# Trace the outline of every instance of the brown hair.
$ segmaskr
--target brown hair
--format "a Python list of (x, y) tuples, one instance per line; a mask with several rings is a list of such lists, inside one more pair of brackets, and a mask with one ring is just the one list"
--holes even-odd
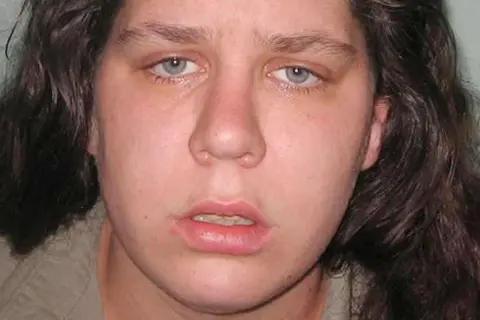
[[(383, 149), (378, 162), (373, 168), (361, 174), (344, 220), (320, 262), (334, 273), (344, 269), (361, 270), (361, 277), (365, 282), (358, 308), (351, 310), (358, 319), (433, 320), (480, 319), (480, 181), (474, 142), (475, 134), (470, 99), (458, 76), (455, 41), (446, 18), (442, 0), (350, 0), (352, 12), (364, 31), (376, 80), (376, 96), (389, 98), (391, 106)], [(97, 61), (121, 2), (117, 0), (25, 0), (24, 11), (28, 20), (18, 58), (18, 67), (0, 99), (0, 229), (0, 233), (9, 240), (15, 253), (27, 254), (58, 229), (85, 215), (98, 198), (98, 184), (94, 163), (86, 151), (92, 102), (92, 81)]]

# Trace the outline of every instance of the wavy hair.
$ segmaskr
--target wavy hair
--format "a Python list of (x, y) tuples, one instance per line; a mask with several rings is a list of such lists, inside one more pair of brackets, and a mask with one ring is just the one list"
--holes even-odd
[[(473, 149), (475, 136), (472, 102), (458, 75), (455, 40), (440, 0), (350, 0), (351, 11), (363, 30), (367, 41), (372, 71), (375, 76), (375, 95), (389, 99), (391, 107), (383, 147), (378, 164), (360, 175), (346, 215), (337, 233), (319, 262), (333, 273), (348, 269), (357, 281), (362, 280), (362, 288), (351, 311), (353, 317), (363, 320), (472, 320), (480, 318), (480, 181), (477, 155)], [(23, 14), (27, 19), (13, 77), (8, 81), (0, 101), (0, 233), (8, 239), (15, 254), (27, 254), (60, 228), (84, 217), (98, 199), (99, 189), (94, 162), (86, 150), (92, 106), (92, 84), (96, 65), (116, 14), (122, 4), (120, 0), (25, 0)]]

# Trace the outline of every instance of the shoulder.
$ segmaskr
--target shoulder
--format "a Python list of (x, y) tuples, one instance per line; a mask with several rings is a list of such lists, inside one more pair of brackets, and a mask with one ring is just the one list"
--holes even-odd
[(16, 268), (19, 263), (19, 260), (12, 257), (10, 248), (7, 243), (5, 239), (1, 238), (0, 239), (0, 285), (6, 282), (6, 281), (12, 274)]
[(57, 235), (49, 239), (44, 246), (38, 248), (28, 256), (19, 259), (11, 256), (8, 246), (3, 239), (0, 244), (0, 319), (11, 319), (20, 320), (35, 319), (39, 320), (64, 319), (69, 319), (76, 306), (81, 303), (87, 289), (91, 287), (95, 272), (96, 245), (101, 223), (103, 219), (102, 209), (94, 208), (86, 220), (78, 221), (68, 229), (60, 231)]
[(349, 320), (349, 315), (351, 299), (351, 294), (350, 275), (347, 273), (345, 273), (331, 278), (330, 283), (325, 309), (322, 320)]
[(325, 311), (322, 320), (348, 320), (355, 319), (362, 305), (365, 293), (368, 288), (368, 282), (369, 276), (358, 266), (351, 266), (343, 271), (343, 272), (331, 277), (330, 282), (330, 287), (328, 293)]

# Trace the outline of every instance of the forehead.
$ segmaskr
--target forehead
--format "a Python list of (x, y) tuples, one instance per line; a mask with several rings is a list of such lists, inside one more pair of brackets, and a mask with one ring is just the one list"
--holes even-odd
[(231, 40), (241, 37), (248, 38), (260, 35), (305, 33), (314, 32), (319, 32), (341, 42), (348, 43), (356, 47), (363, 44), (361, 32), (351, 14), (349, 2), (345, 0), (216, 0), (126, 0), (124, 5), (119, 14), (114, 31), (120, 32), (126, 29), (137, 28), (152, 22), (196, 28), (201, 28), (214, 39), (225, 38)]

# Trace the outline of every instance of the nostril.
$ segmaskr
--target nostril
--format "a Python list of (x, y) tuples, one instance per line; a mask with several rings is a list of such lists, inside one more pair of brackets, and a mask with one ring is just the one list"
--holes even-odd
[(249, 152), (238, 158), (238, 160), (239, 164), (243, 167), (251, 167), (255, 166), (258, 161), (256, 160), (256, 156), (252, 153)]
[(207, 166), (212, 164), (212, 158), (211, 154), (207, 151), (206, 150), (202, 150), (196, 153), (198, 154), (195, 157), (195, 158), (199, 164), (203, 165)]

